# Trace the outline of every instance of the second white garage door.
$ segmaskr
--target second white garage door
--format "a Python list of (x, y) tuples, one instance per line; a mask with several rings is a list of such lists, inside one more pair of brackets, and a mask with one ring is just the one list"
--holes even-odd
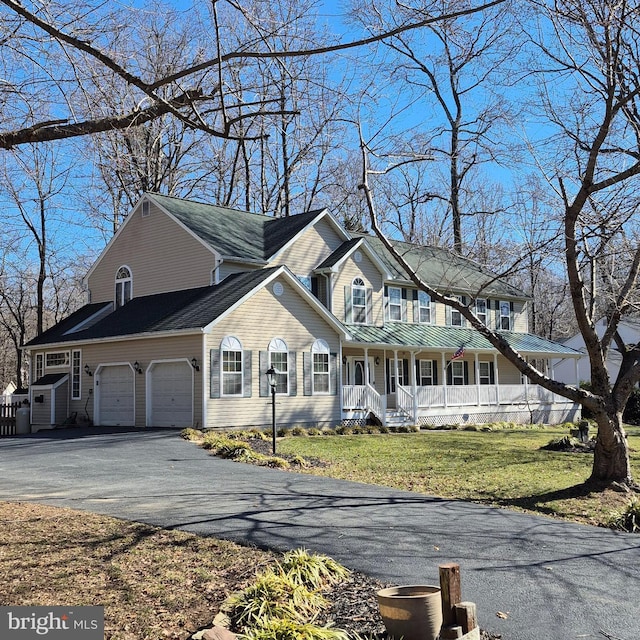
[(150, 427), (177, 427), (182, 428), (192, 426), (193, 418), (193, 370), (190, 364), (184, 361), (157, 363), (152, 366), (150, 377), (151, 396)]

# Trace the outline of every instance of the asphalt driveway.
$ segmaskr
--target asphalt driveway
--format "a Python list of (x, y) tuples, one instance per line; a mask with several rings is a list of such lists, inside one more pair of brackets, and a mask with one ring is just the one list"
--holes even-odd
[(457, 561), (461, 566), (463, 598), (477, 603), (481, 627), (503, 634), (504, 640), (556, 640), (586, 639), (638, 640), (640, 632), (640, 536), (569, 523), (379, 487), (255, 467), (213, 458), (191, 443), (181, 440), (176, 431), (91, 432), (73, 429), (0, 440), (0, 500), (32, 501), (75, 508), (280, 550), (302, 547), (329, 554), (348, 567), (396, 584), (438, 584), (438, 564)]

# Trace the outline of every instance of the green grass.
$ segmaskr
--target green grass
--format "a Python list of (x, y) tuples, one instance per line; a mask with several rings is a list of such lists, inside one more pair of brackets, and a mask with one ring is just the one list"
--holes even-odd
[[(593, 493), (582, 485), (591, 473), (592, 455), (541, 450), (550, 440), (567, 434), (567, 428), (548, 427), (489, 431), (425, 431), (413, 434), (365, 435), (322, 438), (285, 438), (278, 444), (279, 452), (317, 458), (330, 463), (325, 467), (312, 467), (305, 472), (400, 488), (448, 498), (456, 498), (546, 514), (595, 524), (607, 522), (612, 510), (625, 505), (629, 496), (610, 491)], [(631, 426), (628, 430), (633, 475), (640, 480), (640, 428)]]

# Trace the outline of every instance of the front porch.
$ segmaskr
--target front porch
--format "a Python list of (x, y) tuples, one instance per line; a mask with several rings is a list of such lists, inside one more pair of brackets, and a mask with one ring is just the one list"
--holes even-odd
[[(384, 425), (410, 424), (414, 425), (475, 424), (506, 421), (521, 423), (559, 423), (580, 418), (580, 407), (571, 401), (529, 382), (510, 361), (496, 351), (479, 333), (469, 329), (395, 323), (384, 327), (350, 326), (351, 341), (342, 347), (342, 419), (346, 422), (362, 422), (374, 418)], [(530, 334), (500, 332), (518, 352), (549, 378), (554, 379), (554, 359), (579, 357), (579, 352)]]
[(482, 424), (494, 422), (540, 423), (558, 423), (577, 420), (580, 416), (580, 407), (574, 403), (537, 385), (524, 384), (518, 385), (504, 385), (422, 386), (412, 387), (398, 386), (391, 403), (387, 395), (380, 395), (371, 385), (343, 385), (342, 393), (343, 422), (363, 423), (372, 418), (379, 420), (384, 426), (408, 424), (422, 426), (428, 425), (439, 426), (447, 424)]

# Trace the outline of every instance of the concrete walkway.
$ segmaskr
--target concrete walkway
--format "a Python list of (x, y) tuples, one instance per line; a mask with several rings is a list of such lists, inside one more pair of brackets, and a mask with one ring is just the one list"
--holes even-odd
[[(73, 429), (0, 440), (0, 500), (31, 501), (75, 508), (280, 550), (302, 547), (329, 554), (349, 567), (395, 584), (438, 584), (438, 564), (457, 561), (461, 566), (463, 599), (476, 602), (481, 626), (510, 640), (552, 640), (591, 639), (638, 640), (640, 636), (640, 536), (617, 532), (379, 487), (260, 468), (213, 458), (195, 445), (181, 440), (175, 431), (92, 432)], [(497, 616), (498, 611), (507, 614), (506, 620)]]

